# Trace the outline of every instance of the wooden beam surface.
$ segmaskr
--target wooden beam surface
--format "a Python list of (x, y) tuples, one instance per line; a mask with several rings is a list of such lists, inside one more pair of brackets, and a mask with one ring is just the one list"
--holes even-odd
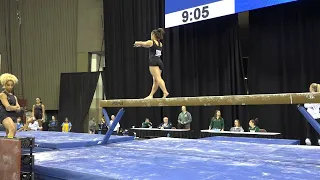
[(320, 93), (284, 93), (280, 94), (267, 94), (245, 95), (237, 95), (215, 96), (186, 97), (164, 98), (144, 99), (125, 99), (103, 100), (100, 101), (100, 107), (151, 107), (174, 106), (204, 106), (227, 105), (261, 105), (284, 104), (293, 104), (316, 103), (320, 103)]

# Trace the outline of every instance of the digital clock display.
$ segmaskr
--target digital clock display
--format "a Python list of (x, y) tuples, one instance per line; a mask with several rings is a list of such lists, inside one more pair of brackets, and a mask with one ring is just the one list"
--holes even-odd
[(209, 6), (204, 6), (200, 8), (195, 8), (193, 12), (183, 11), (182, 15), (183, 19), (182, 20), (184, 23), (190, 21), (194, 18), (194, 20), (199, 20), (201, 18), (205, 18), (209, 17), (209, 9), (208, 11)]
[(237, 13), (251, 10), (290, 2), (299, 1), (297, 0), (165, 0), (165, 27), (167, 28), (181, 25), (191, 23), (223, 16)]

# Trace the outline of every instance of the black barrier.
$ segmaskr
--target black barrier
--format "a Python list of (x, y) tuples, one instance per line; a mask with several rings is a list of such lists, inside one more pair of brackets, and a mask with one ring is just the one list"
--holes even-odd
[(34, 138), (26, 137), (24, 138), (19, 138), (19, 139), (21, 143), (21, 151), (22, 149), (21, 158), (21, 166), (20, 179), (23, 180), (34, 180), (34, 175), (33, 171), (34, 165), (34, 159), (33, 152), (35, 145), (35, 140)]

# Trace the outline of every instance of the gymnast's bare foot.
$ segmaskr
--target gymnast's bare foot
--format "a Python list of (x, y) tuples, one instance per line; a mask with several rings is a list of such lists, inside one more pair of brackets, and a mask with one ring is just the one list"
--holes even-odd
[(168, 91), (167, 93), (164, 93), (162, 98), (167, 98), (168, 94), (169, 95)]
[(153, 99), (153, 96), (150, 95), (144, 98), (145, 99)]

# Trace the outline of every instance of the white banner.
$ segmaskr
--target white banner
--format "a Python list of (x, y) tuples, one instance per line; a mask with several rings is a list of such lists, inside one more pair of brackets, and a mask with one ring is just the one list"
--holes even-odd
[(210, 19), (227, 15), (234, 14), (235, 12), (235, 0), (224, 0), (220, 1), (195, 7), (175, 12), (168, 14), (165, 15), (165, 28), (167, 28), (190, 23), (197, 22), (208, 19)]

